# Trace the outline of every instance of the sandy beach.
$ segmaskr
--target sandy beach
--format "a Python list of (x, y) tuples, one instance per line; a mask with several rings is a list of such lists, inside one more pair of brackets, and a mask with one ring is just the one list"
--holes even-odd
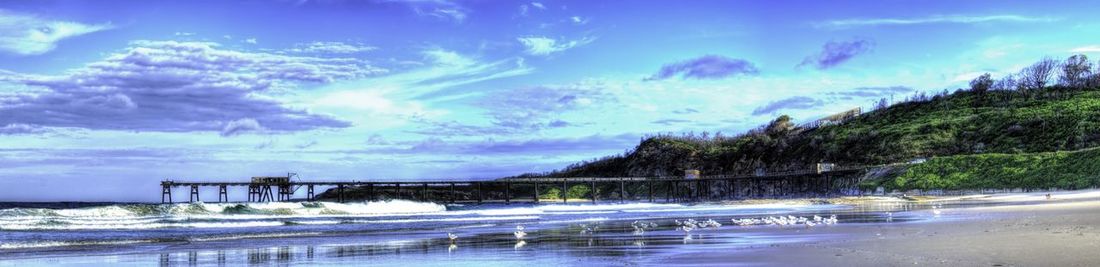
[(1036, 201), (1040, 203), (966, 208), (940, 208), (938, 216), (931, 210), (912, 211), (917, 216), (928, 216), (927, 220), (915, 222), (886, 224), (848, 224), (814, 229), (815, 233), (836, 237), (802, 243), (787, 243), (748, 248), (737, 253), (697, 252), (675, 255), (659, 261), (679, 265), (815, 266), (1086, 266), (1096, 266), (1100, 261), (1100, 209), (1100, 201), (1087, 199), (1095, 196), (1095, 191), (1057, 194), (1050, 200), (1046, 200), (1045, 194), (1028, 194), (932, 198), (922, 201), (935, 203), (961, 200), (994, 201)]
[[(281, 213), (236, 215), (212, 212), (235, 205), (216, 204), (157, 206), (112, 206), (54, 210), (51, 219), (72, 221), (64, 225), (44, 225), (17, 218), (0, 219), (4, 227), (69, 227), (62, 229), (0, 231), (0, 266), (68, 265), (79, 266), (107, 261), (132, 266), (283, 264), (360, 266), (365, 262), (381, 266), (412, 264), (419, 266), (514, 266), (523, 264), (543, 266), (946, 266), (1095, 266), (1100, 257), (1100, 191), (1053, 192), (1050, 200), (1045, 193), (1000, 194), (939, 197), (854, 197), (754, 200), (713, 203), (647, 203), (487, 205), (451, 207), (408, 201), (350, 204), (249, 204), (254, 212), (270, 210)], [(730, 219), (816, 215), (837, 217), (840, 223), (823, 225), (738, 225)], [(723, 225), (686, 232), (678, 228), (678, 221), (692, 219), (699, 221), (715, 220)], [(180, 218), (167, 220), (120, 216), (149, 208)], [(338, 215), (316, 214), (322, 205), (327, 209), (340, 209), (357, 213)], [(418, 211), (411, 214), (375, 214), (381, 210)], [(521, 224), (528, 234), (522, 240), (513, 235)], [(632, 226), (640, 222), (650, 225), (640, 232)], [(460, 238), (451, 242), (445, 234), (454, 233)], [(199, 207), (211, 214), (193, 214)], [(141, 239), (126, 239), (139, 231)], [(37, 210), (16, 210), (27, 214)], [(143, 229), (151, 224), (160, 228)]]

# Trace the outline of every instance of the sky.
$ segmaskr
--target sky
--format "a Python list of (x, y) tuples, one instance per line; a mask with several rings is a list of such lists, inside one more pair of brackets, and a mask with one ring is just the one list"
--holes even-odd
[(1100, 21), (1095, 19), (1097, 3), (1089, 1), (690, 1), (472, 1), (426, 0), (221, 1), (45, 1), (0, 1), (0, 201), (158, 201), (161, 180), (242, 181), (252, 176), (298, 173), (303, 180), (427, 180), (484, 179), (558, 169), (575, 162), (629, 151), (646, 135), (684, 132), (738, 134), (784, 114), (803, 122), (856, 107), (869, 108), (878, 98), (902, 99), (917, 92), (937, 92), (963, 87), (982, 72), (1002, 77), (1047, 56), (1060, 59), (1079, 53), (1100, 60)]

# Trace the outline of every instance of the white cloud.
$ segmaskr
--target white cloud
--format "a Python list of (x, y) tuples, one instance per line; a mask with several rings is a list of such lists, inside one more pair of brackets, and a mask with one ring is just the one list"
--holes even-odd
[(311, 43), (299, 44), (294, 48), (287, 51), (301, 53), (316, 53), (339, 54), (348, 54), (366, 52), (376, 50), (377, 47), (363, 45), (361, 44), (351, 44), (340, 42), (313, 42)]
[(434, 16), (445, 19), (449, 19), (453, 20), (457, 22), (463, 22), (467, 16), (466, 12), (460, 9), (454, 8), (438, 8), (426, 14)]
[(58, 42), (65, 39), (113, 28), (110, 24), (86, 24), (75, 22), (50, 20), (33, 15), (0, 10), (0, 51), (20, 55), (37, 55), (46, 53), (56, 48)]
[(577, 25), (583, 25), (588, 23), (589, 19), (578, 16), (573, 16), (570, 18), (573, 23)]
[(565, 42), (560, 42), (554, 39), (543, 37), (532, 36), (530, 37), (521, 37), (516, 39), (527, 48), (526, 52), (531, 55), (541, 55), (539, 56), (547, 55), (563, 51), (590, 43), (596, 39), (592, 38), (586, 38)]
[(542, 3), (538, 2), (533, 2), (532, 1), (531, 6), (535, 7), (539, 9), (545, 10), (546, 8)]
[(441, 66), (447, 66), (460, 67), (473, 65), (476, 61), (466, 56), (456, 53), (457, 52), (441, 49), (430, 49), (423, 52), (423, 53), (427, 59)]
[(223, 128), (220, 135), (224, 137), (233, 136), (239, 135), (245, 132), (256, 131), (261, 131), (265, 130), (263, 126), (256, 120), (252, 118), (244, 118), (242, 119), (234, 120), (227, 123)]
[[(376, 76), (387, 71), (355, 59), (290, 56), (225, 49), (214, 43), (162, 41), (135, 41), (125, 51), (111, 54), (102, 59), (58, 75), (33, 75), (0, 71), (0, 83), (22, 85), (39, 89), (34, 91), (0, 92), (0, 125), (23, 125), (94, 130), (127, 130), (152, 132), (222, 132), (222, 136), (232, 136), (245, 131), (266, 130), (276, 133), (291, 133), (323, 128), (346, 128), (350, 123), (324, 114), (315, 113), (296, 107), (291, 103), (271, 98), (296, 88)], [(33, 128), (6, 126), (5, 133), (21, 132), (34, 133)]]
[(964, 24), (994, 22), (1050, 22), (1059, 20), (1055, 18), (1043, 17), (1034, 17), (1015, 15), (998, 15), (978, 16), (956, 15), (936, 15), (934, 16), (915, 18), (859, 18), (853, 19), (833, 20), (817, 24), (816, 27), (835, 28), (843, 28), (863, 26), (899, 25), (929, 24), (934, 23), (953, 23)]
[(1075, 48), (1071, 50), (1070, 51), (1070, 52), (1079, 53), (1085, 53), (1100, 52), (1100, 45), (1092, 45), (1088, 46), (1084, 46)]
[(257, 39), (255, 38), (249, 38), (245, 40), (246, 43), (255, 44), (257, 44)]

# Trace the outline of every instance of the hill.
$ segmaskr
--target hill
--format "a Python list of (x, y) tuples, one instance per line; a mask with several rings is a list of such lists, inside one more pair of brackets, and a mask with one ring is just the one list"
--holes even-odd
[[(872, 165), (905, 162), (920, 158), (932, 158), (935, 165), (952, 159), (934, 159), (938, 157), (985, 154), (990, 153), (1008, 156), (1035, 153), (1084, 149), (1100, 145), (1100, 91), (1098, 75), (1078, 74), (1086, 78), (1073, 78), (1064, 73), (1058, 85), (1046, 86), (1053, 70), (1048, 69), (1043, 79), (1031, 77), (1034, 68), (1051, 65), (1053, 61), (1045, 60), (1020, 72), (1018, 82), (1011, 76), (996, 82), (984, 75), (971, 83), (971, 88), (931, 95), (917, 94), (902, 102), (887, 106), (884, 99), (876, 109), (845, 120), (797, 125), (787, 116), (781, 116), (765, 125), (737, 136), (712, 135), (708, 134), (658, 135), (645, 138), (630, 152), (578, 163), (553, 172), (525, 174), (518, 177), (567, 177), (660, 176), (681, 175), (686, 169), (699, 169), (705, 174), (748, 174), (760, 168), (772, 171), (804, 168), (817, 163)], [(913, 188), (904, 184), (896, 188)], [(1071, 67), (1068, 62), (1057, 66)]]

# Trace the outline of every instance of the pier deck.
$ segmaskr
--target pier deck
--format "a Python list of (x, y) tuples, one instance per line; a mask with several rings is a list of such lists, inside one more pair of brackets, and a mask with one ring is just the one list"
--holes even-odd
[(596, 203), (601, 195), (614, 195), (613, 200), (624, 201), (628, 199), (654, 202), (658, 201), (669, 202), (785, 196), (800, 194), (829, 194), (841, 189), (854, 187), (858, 182), (851, 179), (837, 179), (837, 175), (862, 171), (870, 167), (855, 166), (826, 170), (801, 170), (752, 175), (717, 175), (686, 178), (677, 176), (655, 177), (581, 177), (559, 178), (512, 178), (492, 180), (383, 181), (290, 181), (294, 174), (283, 177), (254, 178), (251, 182), (183, 181), (168, 180), (162, 181), (162, 203), (172, 203), (173, 188), (181, 187), (190, 188), (189, 202), (200, 201), (200, 188), (218, 187), (219, 202), (228, 202), (228, 187), (248, 187), (248, 202), (291, 201), (295, 193), (302, 188), (306, 189), (306, 201), (316, 201), (315, 187), (321, 186), (335, 188), (335, 200), (342, 202), (347, 200), (346, 192), (353, 188), (366, 189), (366, 195), (359, 194), (361, 199), (376, 200), (384, 196), (408, 196), (418, 200), (455, 203), (536, 202), (549, 200), (539, 198), (541, 190), (558, 190), (562, 202), (567, 202), (566, 196), (570, 186), (585, 185), (597, 192), (588, 193), (588, 200)]

